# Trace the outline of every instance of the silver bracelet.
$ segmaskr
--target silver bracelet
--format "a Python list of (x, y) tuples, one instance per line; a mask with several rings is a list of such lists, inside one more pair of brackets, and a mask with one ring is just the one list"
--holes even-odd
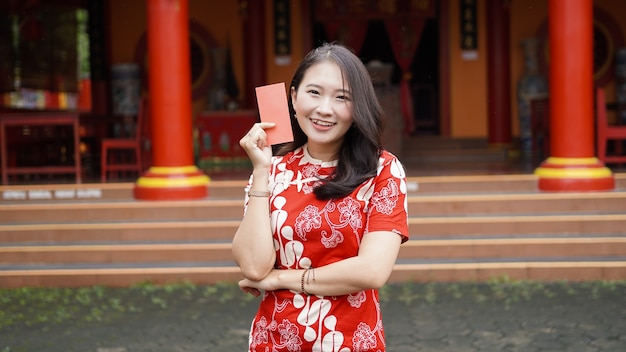
[(268, 191), (255, 191), (251, 190), (249, 191), (248, 192), (248, 196), (253, 197), (268, 197), (270, 196), (270, 192)]

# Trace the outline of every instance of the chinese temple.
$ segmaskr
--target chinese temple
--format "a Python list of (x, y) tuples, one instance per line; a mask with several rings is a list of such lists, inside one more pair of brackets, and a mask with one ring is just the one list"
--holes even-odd
[[(609, 279), (626, 277), (626, 190), (626, 2), (609, 0), (301, 0), (8, 0), (0, 2), (0, 173), (0, 243), (12, 243), (4, 268), (0, 262), (0, 286), (45, 285), (130, 284), (144, 279), (170, 281), (183, 277), (200, 283), (234, 279), (238, 274), (234, 266), (207, 265), (206, 252), (218, 263), (230, 260), (227, 246), (210, 244), (233, 232), (241, 213), (241, 191), (251, 169), (238, 141), (258, 118), (255, 87), (289, 81), (304, 54), (323, 42), (337, 41), (351, 48), (365, 62), (386, 115), (384, 145), (404, 163), (414, 195), (426, 193), (426, 199), (413, 199), (412, 214), (428, 213), (430, 218), (410, 218), (411, 233), (433, 239), (438, 236), (507, 236), (509, 251), (530, 253), (547, 243), (536, 240), (539, 233), (551, 237), (555, 252), (540, 256), (561, 264), (527, 259), (518, 266), (478, 264), (479, 258), (461, 269), (407, 266), (394, 271), (395, 280), (419, 279), (457, 280), (466, 273), (476, 279), (487, 279), (490, 274), (535, 279)], [(162, 262), (168, 259), (197, 263), (179, 270), (141, 270), (134, 267), (113, 279), (104, 268), (91, 272), (92, 279), (68, 273), (34, 273), (45, 266), (32, 266), (15, 244), (82, 241), (120, 243), (129, 238), (144, 245), (114, 254), (94, 245), (81, 255), (105, 262)], [(412, 241), (400, 256), (411, 258), (427, 255)], [(497, 215), (469, 220), (464, 212)], [(69, 257), (70, 249), (58, 247), (57, 257)], [(475, 192), (478, 198), (444, 198)], [(159, 243), (182, 241), (176, 250)], [(95, 208), (84, 208), (84, 202), (96, 202)], [(565, 244), (565, 235), (577, 237)], [(505, 257), (494, 252), (485, 257)]]

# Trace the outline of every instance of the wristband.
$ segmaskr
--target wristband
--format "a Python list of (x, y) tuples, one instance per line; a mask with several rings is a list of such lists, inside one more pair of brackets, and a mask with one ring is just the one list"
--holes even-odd
[(268, 191), (262, 192), (264, 191), (255, 191), (251, 190), (249, 191), (248, 192), (248, 196), (253, 197), (268, 197), (270, 196), (270, 192)]

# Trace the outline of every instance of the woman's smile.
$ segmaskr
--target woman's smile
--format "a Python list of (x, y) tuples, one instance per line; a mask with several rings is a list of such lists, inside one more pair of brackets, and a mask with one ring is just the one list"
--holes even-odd
[(315, 125), (321, 127), (328, 128), (336, 125), (336, 123), (326, 121), (315, 119), (309, 118), (310, 121)]

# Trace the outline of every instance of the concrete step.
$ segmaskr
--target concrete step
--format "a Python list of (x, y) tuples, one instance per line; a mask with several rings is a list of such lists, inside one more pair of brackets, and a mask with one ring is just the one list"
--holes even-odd
[(224, 282), (235, 282), (243, 278), (236, 266), (176, 266), (168, 265), (166, 266), (140, 267), (141, 266), (127, 267), (120, 266), (114, 267), (86, 268), (53, 268), (49, 267), (26, 269), (9, 269), (0, 271), (0, 287), (5, 288), (32, 287), (84, 287), (97, 285), (115, 287), (125, 287), (144, 282), (150, 282), (154, 284), (180, 283), (184, 281), (199, 284), (214, 284)]
[(492, 149), (484, 148), (486, 149), (470, 149), (448, 150), (422, 150), (418, 149), (414, 150), (404, 150), (402, 156), (402, 161), (407, 164), (422, 163), (438, 163), (453, 163), (476, 162), (486, 163), (489, 162), (504, 162), (509, 161), (508, 150)]
[(203, 241), (231, 239), (241, 220), (237, 220), (187, 221), (112, 222), (104, 223), (69, 223), (4, 225), (0, 226), (0, 243), (8, 244), (36, 242), (43, 243), (72, 243), (114, 242), (161, 241)]
[(576, 213), (574, 214), (550, 215), (538, 215), (472, 216), (440, 216), (413, 218), (409, 219), (410, 232), (412, 236), (434, 237), (459, 236), (475, 237), (506, 234), (511, 236), (547, 234), (592, 234), (596, 233), (622, 235), (626, 234), (626, 213), (602, 214)]
[(504, 277), (514, 280), (549, 281), (623, 280), (626, 275), (626, 258), (619, 258), (612, 260), (601, 261), (581, 260), (565, 261), (561, 260), (541, 261), (513, 261), (499, 262), (495, 261), (480, 262), (476, 261), (451, 263), (434, 263), (400, 264), (396, 265), (390, 279), (391, 282), (451, 282), (474, 281), (487, 281)]
[(466, 149), (488, 149), (489, 145), (486, 138), (451, 138), (439, 136), (419, 136), (405, 138), (403, 141), (403, 150), (407, 151), (424, 150), (433, 152), (450, 151), (460, 151)]
[[(41, 203), (107, 201), (128, 201), (133, 200), (134, 183), (97, 183), (95, 184), (15, 185), (7, 186), (0, 186), (0, 206), (7, 205)], [(489, 193), (512, 193), (539, 192), (537, 188), (537, 177), (531, 173), (527, 174), (517, 174), (465, 175), (458, 175), (407, 177), (409, 195), (451, 194), (468, 193), (472, 194)], [(239, 179), (237, 180), (223, 180), (209, 182), (207, 199), (217, 200), (232, 199), (243, 199), (246, 180)], [(615, 173), (616, 190), (626, 190), (626, 173)], [(498, 170), (493, 170), (495, 174)]]
[[(243, 199), (202, 199), (198, 200), (160, 202), (130, 201), (98, 201), (43, 203), (31, 203), (0, 205), (0, 223), (9, 224), (42, 224), (112, 222), (161, 221), (210, 220), (239, 220), (243, 214)], [(542, 214), (563, 214), (574, 212), (603, 213), (603, 212), (626, 213), (626, 191), (563, 193), (517, 193), (442, 195), (415, 195), (408, 198), (409, 216), (414, 217), (435, 216), (444, 214), (452, 216), (463, 215)]]
[(521, 258), (527, 259), (580, 257), (589, 258), (595, 257), (599, 258), (608, 257), (626, 257), (626, 237), (597, 236), (557, 237), (541, 236), (543, 237), (525, 237), (513, 238), (509, 237), (489, 238), (478, 238), (426, 239), (410, 240), (402, 245), (399, 254), (399, 260), (415, 258), (426, 259), (455, 259), (498, 258), (502, 259)]
[[(193, 240), (204, 241), (232, 239), (239, 224), (239, 220), (213, 220), (207, 221), (139, 222), (83, 223), (72, 224), (0, 225), (0, 244), (15, 244), (33, 242), (63, 243), (74, 242), (84, 243), (97, 242), (127, 241), (131, 242), (144, 241), (164, 241)], [(489, 236), (552, 235), (569, 235), (573, 234), (588, 235), (598, 234), (617, 235), (626, 233), (626, 214), (620, 213), (597, 214), (592, 212), (572, 214), (540, 215), (461, 216), (443, 216), (413, 217), (409, 218), (409, 229), (411, 237), (424, 238), (460, 236), (471, 237)]]
[[(132, 184), (19, 186), (0, 187), (3, 197), (0, 203), (0, 287), (41, 286), (77, 286), (94, 285), (125, 286), (143, 281), (162, 283), (186, 280), (197, 283), (212, 283), (238, 280), (240, 275), (231, 258), (230, 243), (243, 213), (243, 179), (211, 182), (209, 197), (200, 200), (155, 202), (132, 200)], [(413, 280), (418, 281), (485, 280), (500, 276), (536, 280), (561, 279), (576, 280), (625, 278), (626, 271), (626, 174), (616, 174), (617, 190), (605, 192), (539, 192), (536, 188), (536, 178), (532, 175), (456, 176), (412, 177), (408, 179), (410, 241), (403, 245), (391, 281)]]
[[(174, 243), (127, 243), (59, 244), (50, 245), (42, 244), (18, 245), (0, 247), (0, 266), (4, 265), (10, 267), (25, 265), (83, 264), (87, 266), (94, 263), (106, 263), (113, 264), (177, 262), (181, 263), (194, 262), (216, 262), (233, 264), (230, 241), (207, 243), (189, 241)], [(399, 261), (412, 260), (445, 259), (452, 261), (462, 259), (479, 259), (494, 258), (511, 260), (511, 258), (537, 259), (544, 258), (588, 258), (626, 257), (626, 237), (604, 236), (580, 236), (575, 237), (505, 238), (488, 238), (470, 239), (460, 238), (438, 239), (423, 239), (411, 240), (402, 245), (399, 254)]]
[(449, 215), (500, 214), (564, 214), (574, 212), (593, 212), (597, 213), (610, 212), (621, 212), (626, 213), (626, 191), (612, 192), (559, 193), (523, 193), (509, 194), (505, 193), (491, 194), (439, 195), (420, 195), (412, 196), (408, 199), (409, 209), (409, 215), (418, 217), (445, 214)]
[(114, 264), (127, 263), (139, 263), (143, 264), (165, 262), (227, 262), (234, 266), (230, 242), (214, 243), (207, 243), (190, 242), (186, 243), (152, 243), (130, 244), (126, 243), (84, 244), (33, 245), (11, 246), (0, 247), (0, 265), (52, 264), (66, 264), (70, 263), (87, 265), (95, 263), (109, 263)]
[[(620, 280), (626, 277), (626, 257), (601, 260), (582, 260), (578, 258), (563, 260), (559, 258), (548, 260), (521, 260), (507, 261), (479, 260), (448, 262), (428, 262), (396, 264), (388, 282), (394, 283), (411, 281), (416, 282), (439, 282), (486, 281), (505, 277), (514, 280), (561, 281), (612, 280)], [(0, 287), (5, 288), (28, 287), (81, 287), (97, 285), (108, 286), (129, 286), (143, 282), (158, 284), (174, 283), (186, 281), (198, 284), (213, 284), (223, 282), (236, 282), (242, 278), (238, 268), (234, 266), (208, 266), (199, 264), (191, 265), (180, 264), (144, 267), (138, 266), (128, 266), (75, 268), (71, 266), (20, 268), (1, 270), (0, 275)]]
[(172, 221), (195, 220), (228, 219), (240, 219), (243, 215), (243, 198), (238, 200), (218, 200), (208, 199), (159, 202), (135, 201), (137, 200), (121, 201), (73, 202), (0, 205), (0, 223), (13, 224), (25, 223), (29, 224), (58, 223), (82, 223), (115, 221), (119, 222), (142, 221)]
[(403, 163), (410, 165), (417, 163), (432, 164), (473, 162), (484, 163), (489, 163), (491, 162), (500, 163), (509, 161), (509, 151), (505, 148), (498, 148), (489, 146), (487, 140), (483, 138), (443, 138), (439, 136), (418, 136), (420, 137), (411, 138), (404, 140), (401, 154)]
[[(82, 184), (53, 184), (31, 185), (16, 185), (0, 186), (0, 204), (19, 204), (32, 202), (41, 203), (104, 200), (108, 201), (119, 200), (129, 200), (133, 199), (133, 195), (134, 183), (86, 183)], [(232, 197), (242, 198), (244, 191), (244, 187), (246, 184), (246, 179), (236, 179), (234, 180), (223, 180), (210, 182), (208, 186), (208, 198), (213, 199), (234, 198)]]

